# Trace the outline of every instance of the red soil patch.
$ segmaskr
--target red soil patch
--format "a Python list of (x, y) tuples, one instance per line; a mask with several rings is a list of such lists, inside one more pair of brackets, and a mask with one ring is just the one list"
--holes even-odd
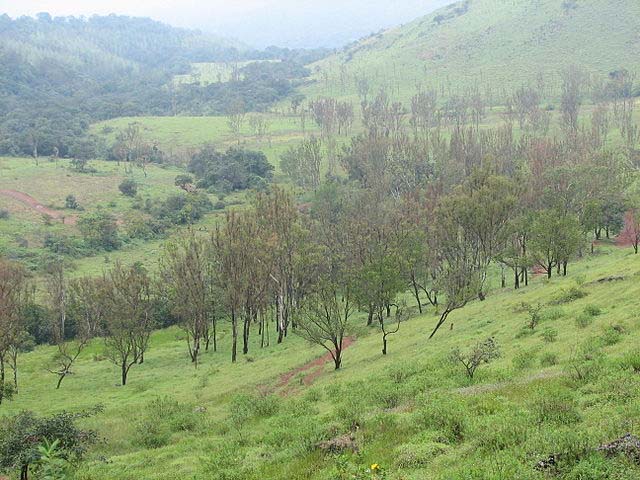
[(633, 226), (634, 224), (633, 212), (628, 212), (625, 216), (625, 226), (621, 232), (615, 240), (616, 246), (621, 247), (632, 247), (634, 244), (635, 231)]
[(25, 193), (13, 190), (0, 190), (0, 195), (19, 201), (35, 211), (47, 216), (53, 219), (60, 220), (65, 224), (74, 225), (77, 221), (77, 216), (73, 215), (68, 216), (58, 211), (48, 208), (29, 195)]
[[(307, 386), (311, 385), (318, 377), (322, 375), (325, 364), (334, 362), (330, 352), (322, 356), (284, 374), (280, 376), (277, 386), (279, 388), (288, 387), (292, 379), (299, 374), (313, 369), (313, 371), (302, 378), (302, 383)], [(343, 342), (343, 351), (351, 346), (355, 341), (355, 337), (346, 337)]]

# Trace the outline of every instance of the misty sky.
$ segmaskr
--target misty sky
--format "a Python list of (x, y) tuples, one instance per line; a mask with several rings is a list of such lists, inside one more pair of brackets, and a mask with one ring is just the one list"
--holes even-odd
[(177, 26), (195, 28), (235, 38), (253, 46), (262, 47), (273, 44), (281, 46), (298, 47), (328, 46), (337, 47), (375, 31), (409, 21), (452, 1), (450, 0), (0, 0), (0, 13), (7, 13), (11, 16), (30, 15), (40, 12), (48, 12), (54, 16), (63, 15), (85, 15), (114, 13), (135, 16), (147, 16)]

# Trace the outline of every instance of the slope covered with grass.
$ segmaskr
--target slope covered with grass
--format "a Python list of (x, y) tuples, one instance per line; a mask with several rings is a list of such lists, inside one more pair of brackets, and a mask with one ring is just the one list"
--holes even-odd
[[(60, 391), (54, 391), (55, 378), (43, 368), (55, 351), (45, 346), (21, 357), (21, 391), (14, 401), (0, 406), (0, 414), (12, 414), (27, 408), (43, 414), (85, 408), (101, 402), (106, 410), (87, 422), (102, 438), (76, 478), (89, 480), (142, 478), (299, 479), (389, 478), (398, 479), (544, 479), (550, 473), (569, 479), (635, 479), (640, 469), (625, 457), (608, 458), (593, 449), (628, 432), (639, 434), (637, 420), (640, 414), (639, 337), (640, 259), (629, 249), (601, 246), (570, 268), (570, 277), (547, 280), (537, 277), (530, 286), (519, 291), (494, 289), (485, 302), (475, 302), (450, 316), (451, 329), (442, 330), (433, 340), (426, 340), (436, 318), (433, 312), (407, 320), (391, 339), (389, 356), (380, 355), (380, 337), (376, 329), (354, 328), (355, 342), (345, 352), (343, 370), (333, 373), (330, 365), (306, 370), (304, 366), (324, 353), (294, 336), (261, 350), (256, 343), (236, 366), (229, 363), (229, 332), (224, 327), (218, 353), (208, 352), (197, 370), (190, 366), (182, 333), (174, 328), (156, 333), (144, 364), (133, 368), (127, 387), (117, 387), (118, 370), (103, 357), (99, 339), (84, 353)], [(464, 350), (492, 336), (500, 347), (501, 358), (479, 367), (473, 380), (468, 379), (461, 364), (450, 363), (450, 354), (455, 346)], [(317, 445), (341, 437), (357, 451), (325, 452)], [(526, 328), (529, 317), (526, 306), (541, 303), (540, 324), (533, 330)], [(558, 461), (554, 471), (536, 471), (535, 462), (555, 454)], [(382, 469), (377, 477), (366, 470), (376, 462)]]
[(411, 23), (368, 38), (346, 48), (341, 52), (318, 63), (317, 83), (307, 89), (309, 94), (336, 95), (357, 94), (355, 77), (367, 77), (375, 90), (383, 86), (395, 94), (406, 97), (415, 92), (416, 85), (441, 88), (444, 94), (475, 87), (498, 96), (504, 88), (509, 92), (527, 82), (536, 83), (541, 74), (550, 96), (560, 72), (570, 65), (576, 65), (591, 73), (606, 74), (622, 67), (636, 72), (640, 64), (636, 53), (640, 44), (640, 3), (634, 0), (542, 0), (526, 1), (500, 0), (464, 0), (444, 8)]

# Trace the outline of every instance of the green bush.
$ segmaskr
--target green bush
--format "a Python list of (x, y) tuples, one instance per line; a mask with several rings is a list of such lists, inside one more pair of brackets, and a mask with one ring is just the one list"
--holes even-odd
[(10, 216), (9, 210), (4, 208), (1, 208), (0, 211), (0, 219), (8, 219)]
[(553, 328), (549, 327), (542, 331), (541, 335), (544, 341), (548, 343), (552, 343), (556, 341), (558, 336), (558, 331)]
[(635, 373), (640, 373), (640, 351), (636, 351), (627, 354), (624, 358), (622, 362), (622, 366), (626, 369), (631, 369)]
[(552, 299), (551, 303), (555, 305), (559, 305), (569, 303), (585, 297), (589, 294), (578, 286), (573, 286), (566, 289), (563, 289)]
[(535, 352), (528, 350), (521, 350), (514, 355), (512, 361), (514, 368), (519, 370), (523, 370), (531, 367), (535, 360), (536, 356)]
[(585, 314), (592, 317), (598, 316), (602, 314), (602, 309), (596, 305), (590, 304), (584, 308), (584, 314)]
[(558, 361), (558, 358), (556, 354), (549, 352), (545, 352), (540, 358), (540, 366), (543, 367), (548, 367), (552, 366), (557, 365)]
[(137, 193), (138, 189), (138, 184), (135, 180), (131, 179), (125, 179), (120, 183), (119, 188), (120, 192), (124, 195), (130, 197), (135, 197)]
[(558, 389), (541, 390), (531, 404), (531, 410), (537, 423), (540, 425), (551, 423), (559, 425), (569, 425), (577, 423), (582, 419), (578, 411), (574, 400), (569, 391)]
[(611, 325), (606, 327), (601, 337), (602, 344), (605, 346), (611, 346), (619, 343), (625, 331), (624, 327), (617, 325)]
[(146, 405), (142, 418), (136, 423), (134, 439), (136, 443), (146, 448), (158, 448), (167, 445), (170, 441), (172, 433), (182, 431), (194, 431), (198, 425), (199, 417), (193, 410), (191, 406), (180, 403), (171, 397), (166, 396), (156, 398)]
[(583, 329), (587, 327), (593, 323), (594, 317), (585, 313), (582, 313), (576, 317), (576, 324), (579, 328)]

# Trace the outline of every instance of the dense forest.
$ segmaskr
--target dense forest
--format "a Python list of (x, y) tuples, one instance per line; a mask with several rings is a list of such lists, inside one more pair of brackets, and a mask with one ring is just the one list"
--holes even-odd
[[(194, 114), (226, 114), (232, 106), (241, 102), (248, 111), (263, 110), (276, 101), (291, 93), (293, 81), (310, 73), (301, 66), (326, 54), (326, 50), (298, 51), (273, 47), (262, 51), (253, 51), (198, 32), (178, 29), (147, 19), (114, 16), (85, 18), (65, 17), (52, 18), (47, 14), (40, 14), (37, 18), (25, 17), (13, 20), (6, 15), (0, 17), (0, 111), (4, 112), (0, 126), (0, 153), (9, 155), (94, 156), (96, 145), (88, 145), (85, 136), (91, 122), (124, 116)], [(196, 62), (226, 62), (231, 64), (247, 60), (279, 60), (273, 66), (257, 70), (249, 64), (241, 68), (243, 73), (232, 81), (205, 86), (189, 85), (182, 88), (173, 84), (173, 75), (189, 72), (190, 64)]]

